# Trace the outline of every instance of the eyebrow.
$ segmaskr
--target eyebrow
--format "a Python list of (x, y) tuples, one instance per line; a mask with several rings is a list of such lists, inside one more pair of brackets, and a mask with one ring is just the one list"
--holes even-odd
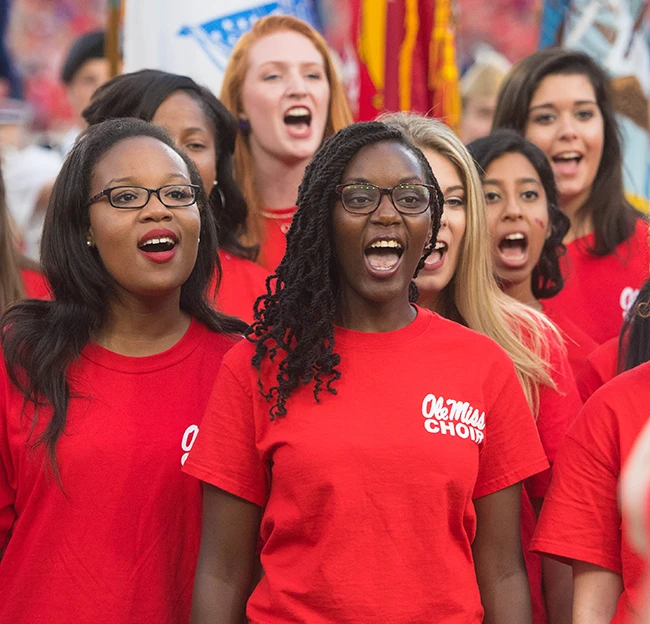
[[(598, 106), (597, 102), (594, 100), (580, 100), (573, 103), (573, 106), (593, 105)], [(529, 108), (529, 113), (537, 109), (546, 108), (556, 108), (555, 104), (549, 103), (545, 103)]]
[[(288, 67), (291, 63), (284, 61), (276, 61), (270, 60), (263, 63), (259, 65), (259, 69), (262, 69), (269, 65), (273, 65), (283, 67)], [(324, 63), (319, 61), (308, 61), (306, 62), (299, 63), (299, 66), (303, 68), (306, 67), (314, 67), (324, 68)]]
[(453, 185), (443, 190), (443, 193), (459, 190), (464, 192), (465, 190), (464, 186), (462, 185)]
[[(111, 178), (106, 184), (106, 188), (114, 184), (127, 184), (135, 186), (142, 186), (136, 182), (134, 177), (128, 176), (125, 177), (117, 178)], [(164, 179), (166, 180), (181, 179), (185, 181), (188, 180), (186, 176), (182, 174), (175, 173), (171, 173), (166, 175)]]
[[(345, 184), (353, 184), (357, 183), (364, 184), (371, 184), (375, 186), (380, 186), (375, 183), (365, 178), (358, 177), (342, 182)], [(410, 176), (402, 179), (396, 185), (403, 184), (413, 183), (416, 184), (425, 184), (416, 176)]]
[[(542, 186), (538, 180), (534, 178), (519, 178), (514, 181), (518, 184), (523, 184), (532, 183), (538, 186)], [(502, 186), (504, 181), (497, 179), (486, 179), (482, 181), (484, 185), (493, 185)]]

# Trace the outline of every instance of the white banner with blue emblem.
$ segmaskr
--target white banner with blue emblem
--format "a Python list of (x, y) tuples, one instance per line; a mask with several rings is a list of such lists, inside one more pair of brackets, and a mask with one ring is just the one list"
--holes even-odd
[(267, 15), (278, 13), (292, 14), (312, 24), (317, 24), (317, 15), (314, 6), (314, 0), (280, 0), (273, 2), (258, 0), (126, 0), (124, 22), (124, 73), (146, 68), (157, 69), (189, 76), (219, 94), (223, 73), (233, 46), (240, 36), (249, 30), (255, 21)]

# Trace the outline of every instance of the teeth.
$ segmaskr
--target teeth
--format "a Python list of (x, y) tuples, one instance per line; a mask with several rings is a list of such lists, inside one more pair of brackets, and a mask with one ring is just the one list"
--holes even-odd
[(309, 116), (310, 114), (310, 110), (305, 107), (294, 107), (287, 112), (285, 116)]
[(380, 240), (382, 241), (377, 241), (370, 245), (370, 248), (393, 248), (400, 249), (402, 248), (401, 244), (394, 240)]
[(516, 233), (508, 235), (503, 239), (506, 240), (524, 240), (525, 238), (524, 234), (519, 233)]
[(441, 241), (437, 241), (435, 245), (434, 250), (440, 250), (445, 248), (446, 246), (446, 244), (445, 243)]
[(175, 244), (174, 240), (169, 237), (165, 237), (161, 238), (158, 238), (150, 239), (140, 245), (143, 247), (147, 245), (154, 245), (164, 243), (172, 244), (173, 245)]
[(581, 157), (581, 154), (577, 152), (566, 152), (561, 154), (554, 157), (555, 160), (569, 160), (576, 159)]

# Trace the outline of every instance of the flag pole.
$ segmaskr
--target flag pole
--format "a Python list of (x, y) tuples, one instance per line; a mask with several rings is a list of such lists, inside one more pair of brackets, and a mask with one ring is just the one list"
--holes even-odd
[(120, 72), (119, 34), (121, 18), (121, 0), (109, 0), (108, 5), (108, 14), (106, 34), (106, 57), (109, 62), (110, 77), (116, 77)]

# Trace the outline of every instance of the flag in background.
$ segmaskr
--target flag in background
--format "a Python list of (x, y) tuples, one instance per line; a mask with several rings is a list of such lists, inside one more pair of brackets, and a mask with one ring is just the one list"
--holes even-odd
[(359, 65), (357, 115), (360, 120), (374, 119), (381, 111), (410, 110), (440, 118), (453, 127), (457, 126), (460, 116), (459, 78), (455, 52), (455, 0), (350, 0), (351, 30)]

